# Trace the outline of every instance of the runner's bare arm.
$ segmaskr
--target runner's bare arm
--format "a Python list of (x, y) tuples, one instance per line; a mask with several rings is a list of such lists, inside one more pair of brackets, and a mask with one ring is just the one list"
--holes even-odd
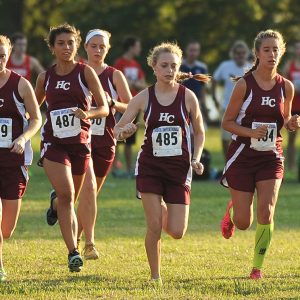
[[(109, 114), (109, 110), (107, 98), (99, 79), (96, 73), (91, 67), (87, 66), (86, 66), (84, 70), (84, 73), (87, 84), (89, 89), (93, 95), (94, 99), (97, 104), (97, 108), (91, 110), (86, 112), (86, 118), (100, 118), (105, 117)], [(76, 117), (76, 113), (75, 111), (75, 115)]]
[(20, 95), (24, 102), (25, 108), (28, 113), (30, 117), (29, 121), (29, 125), (25, 131), (18, 137), (12, 142), (12, 147), (11, 152), (20, 153), (24, 151), (25, 147), (25, 143), (33, 137), (38, 131), (42, 124), (42, 119), (38, 103), (33, 89), (31, 85), (25, 78), (21, 78), (18, 86), (18, 90)]
[(222, 121), (222, 125), (223, 129), (239, 136), (245, 137), (249, 137), (258, 139), (264, 137), (267, 131), (267, 125), (263, 125), (255, 129), (248, 128), (237, 124), (236, 120), (239, 114), (241, 108), (243, 104), (243, 100), (245, 96), (246, 92), (246, 81), (242, 78), (239, 79), (234, 88), (231, 96), (230, 101), (225, 113)]
[(285, 79), (285, 93), (286, 95), (284, 105), (284, 114), (285, 126), (288, 130), (293, 131), (299, 128), (300, 126), (300, 116), (296, 115), (291, 115), (292, 104), (294, 96), (294, 87), (291, 81)]
[(190, 113), (192, 126), (193, 127), (194, 143), (194, 150), (193, 157), (191, 157), (197, 161), (197, 162), (200, 161), (204, 145), (205, 139), (205, 132), (203, 120), (201, 112), (199, 107), (199, 103), (194, 93), (187, 89), (186, 90), (186, 104), (188, 112)]
[(38, 75), (35, 88), (35, 93), (37, 100), (38, 104), (41, 106), (45, 99), (45, 90), (44, 85), (46, 74), (46, 72), (43, 72)]
[(119, 97), (120, 101), (117, 101), (114, 107), (118, 112), (124, 113), (127, 107), (127, 105), (132, 97), (128, 84), (125, 77), (121, 71), (117, 70), (113, 73), (113, 82), (116, 87), (117, 93)]
[(137, 129), (137, 125), (136, 125), (132, 123), (140, 111), (144, 111), (146, 107), (148, 100), (149, 95), (148, 93), (148, 89), (145, 89), (137, 95), (131, 99), (125, 112), (120, 120), (116, 125), (114, 129), (114, 136), (118, 139), (126, 139), (134, 133)]

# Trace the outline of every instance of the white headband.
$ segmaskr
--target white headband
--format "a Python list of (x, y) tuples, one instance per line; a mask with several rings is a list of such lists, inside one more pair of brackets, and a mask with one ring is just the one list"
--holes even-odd
[(85, 44), (87, 44), (91, 38), (97, 35), (101, 36), (105, 39), (106, 39), (108, 43), (109, 39), (109, 37), (107, 33), (105, 31), (99, 30), (94, 30), (90, 32), (89, 32), (86, 37)]

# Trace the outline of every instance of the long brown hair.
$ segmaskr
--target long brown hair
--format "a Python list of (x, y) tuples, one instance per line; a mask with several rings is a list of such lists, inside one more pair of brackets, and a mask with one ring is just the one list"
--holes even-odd
[(257, 69), (257, 68), (259, 64), (259, 60), (257, 56), (257, 53), (260, 49), (261, 45), (263, 41), (264, 40), (268, 38), (273, 38), (279, 41), (279, 45), (281, 57), (285, 52), (286, 50), (286, 46), (282, 35), (280, 32), (273, 30), (269, 29), (264, 31), (259, 32), (255, 39), (254, 38), (253, 54), (255, 58), (254, 62), (251, 68), (247, 71), (246, 71), (244, 75), (240, 77), (235, 77), (234, 76), (233, 81), (237, 81), (241, 78)]

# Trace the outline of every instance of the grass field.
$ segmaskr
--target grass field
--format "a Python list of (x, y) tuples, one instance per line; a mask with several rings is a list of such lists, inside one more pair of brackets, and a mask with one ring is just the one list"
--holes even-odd
[[(300, 187), (292, 174), (288, 174), (288, 178), (283, 185), (275, 219), (275, 231), (272, 245), (266, 259), (264, 272), (265, 278), (258, 282), (247, 280), (251, 267), (255, 225), (248, 232), (237, 232), (234, 238), (228, 241), (222, 238), (219, 231), (219, 224), (228, 200), (228, 191), (215, 182), (193, 182), (192, 201), (189, 228), (184, 240), (174, 241), (163, 234), (163, 243), (162, 276), (165, 284), (161, 291), (152, 290), (147, 284), (149, 273), (143, 242), (145, 229), (143, 211), (140, 202), (135, 199), (135, 184), (134, 180), (108, 178), (99, 201), (99, 216), (96, 229), (96, 243), (101, 255), (100, 260), (87, 262), (81, 273), (74, 275), (68, 272), (66, 259), (67, 253), (58, 226), (50, 228), (46, 225), (44, 217), (48, 202), (48, 194), (50, 186), (42, 170), (34, 164), (31, 169), (31, 180), (24, 200), (18, 225), (13, 238), (5, 243), (4, 252), (5, 265), (9, 278), (8, 282), (0, 285), (0, 299), (163, 299), (300, 299), (300, 261), (299, 257), (300, 233)], [(219, 137), (216, 129), (210, 129), (207, 135), (207, 148), (212, 151), (214, 163), (218, 166), (222, 165)], [(38, 138), (33, 142), (37, 149)]]

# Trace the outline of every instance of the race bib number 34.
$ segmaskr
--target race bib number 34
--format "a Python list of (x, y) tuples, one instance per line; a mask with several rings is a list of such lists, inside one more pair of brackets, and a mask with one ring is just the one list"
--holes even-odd
[(275, 123), (267, 123), (257, 122), (253, 122), (252, 125), (252, 129), (255, 129), (263, 125), (268, 125), (268, 130), (264, 138), (258, 139), (251, 138), (251, 148), (258, 151), (271, 151), (275, 149), (276, 149), (277, 129), (277, 124)]
[(153, 130), (152, 135), (153, 155), (157, 157), (177, 156), (182, 155), (182, 130), (180, 126), (161, 126), (163, 127), (156, 128)]
[(75, 117), (73, 111), (78, 108), (74, 107), (71, 107), (73, 108), (68, 108), (64, 109), (54, 110), (50, 112), (51, 121), (53, 130), (53, 134), (55, 137), (62, 138), (66, 138), (76, 136), (81, 132), (81, 128), (80, 119)]
[(12, 140), (12, 119), (10, 118), (0, 118), (0, 148), (8, 148), (11, 146)]

